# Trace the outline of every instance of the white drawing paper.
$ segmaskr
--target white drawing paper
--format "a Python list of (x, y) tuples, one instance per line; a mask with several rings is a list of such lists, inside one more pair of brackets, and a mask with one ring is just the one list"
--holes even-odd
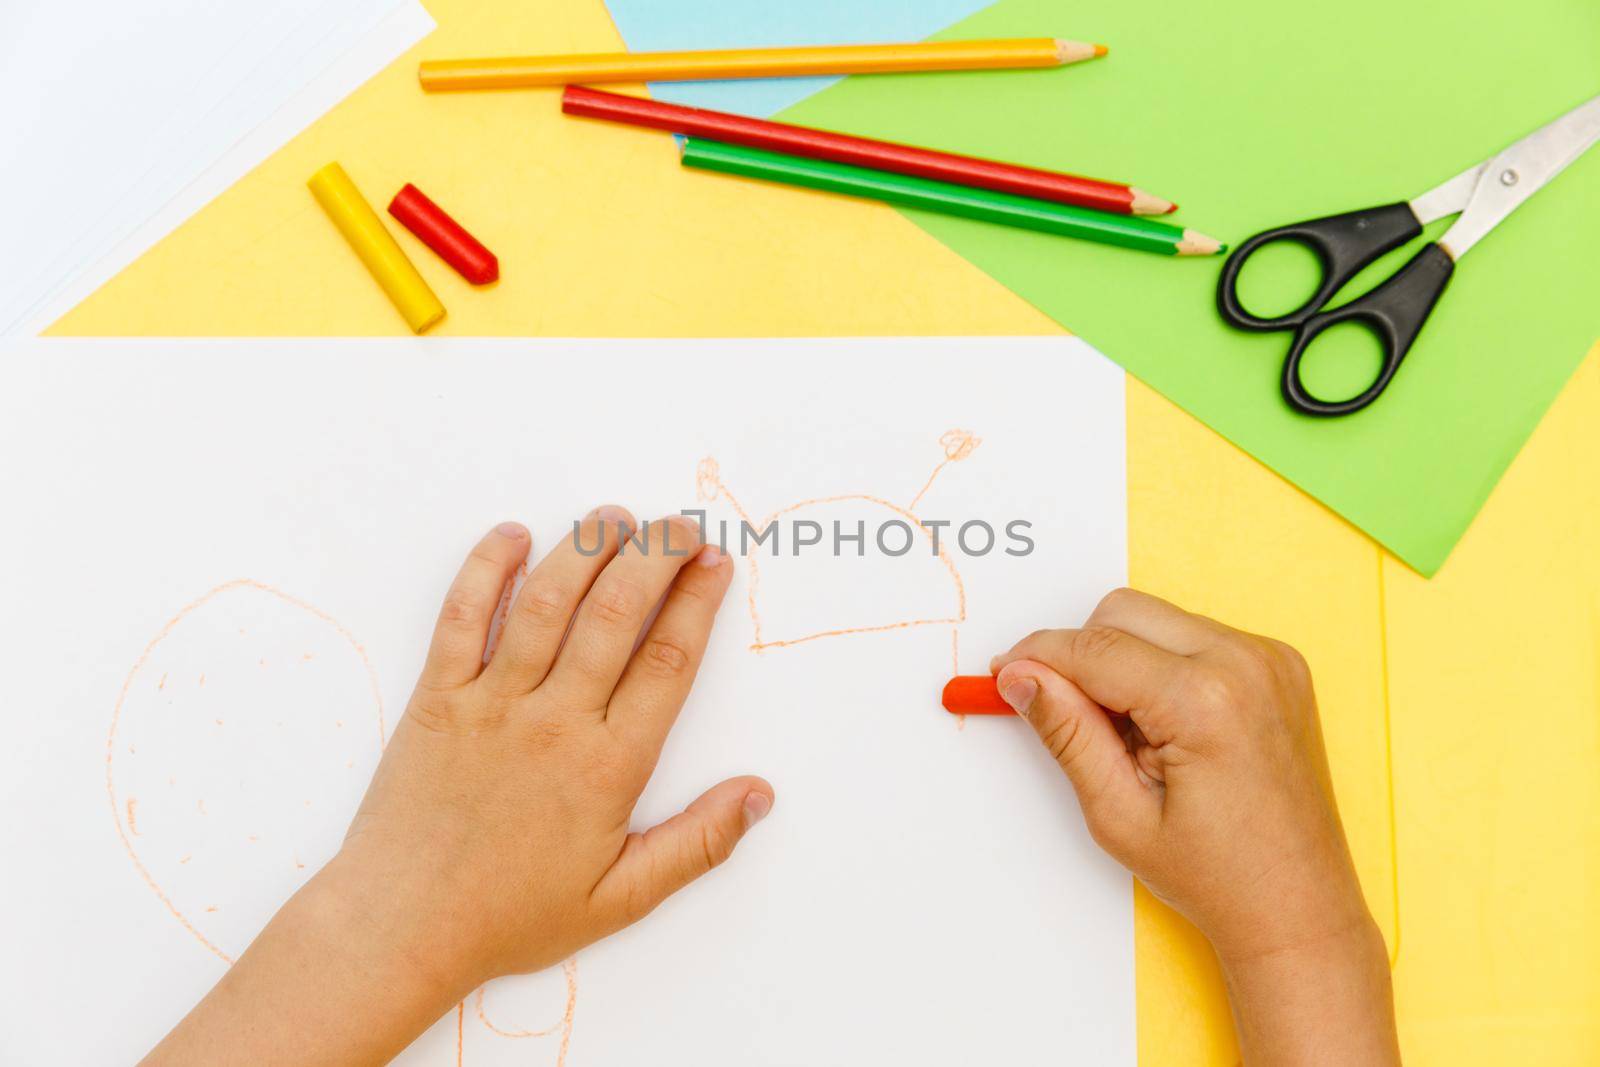
[[(1025, 725), (1012, 717), (954, 718), (939, 706), (940, 687), (1038, 627), (1073, 624), (1126, 575), (1122, 373), (1080, 341), (1063, 338), (531, 341), (28, 341), (0, 348), (8, 383), (0, 398), (3, 582), (7, 744), (0, 747), (5, 933), (0, 989), (14, 1013), (0, 1035), (0, 1062), (128, 1063), (150, 1048), (214, 982), (281, 902), (333, 853), (415, 681), (441, 595), (468, 548), (498, 520), (524, 520), (541, 554), (595, 504), (620, 502), (641, 518), (701, 509), (714, 540), (725, 526), (738, 569), (699, 679), (636, 814), (640, 828), (668, 816), (722, 777), (755, 772), (774, 783), (777, 805), (728, 863), (635, 926), (544, 973), (489, 982), (400, 1056), (402, 1065), (601, 1067), (1134, 1064), (1132, 880), (1091, 843), (1067, 782)], [(743, 554), (740, 518), (779, 537)]]

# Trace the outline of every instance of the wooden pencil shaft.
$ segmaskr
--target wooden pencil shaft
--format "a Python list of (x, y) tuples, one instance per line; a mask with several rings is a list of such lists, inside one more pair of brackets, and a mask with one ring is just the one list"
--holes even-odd
[(1096, 47), (1046, 38), (1005, 40), (920, 42), (903, 44), (826, 46), (762, 49), (561, 55), (424, 61), (418, 73), (423, 88), (434, 91), (554, 86), (575, 83), (731, 79), (820, 75), (1054, 67), (1077, 57), (1080, 49)]
[(688, 166), (883, 201), (901, 206), (1175, 256), (1188, 231), (1147, 217), (1126, 216), (919, 178), (690, 138), (684, 146), (682, 161)]
[(1001, 191), (1124, 214), (1158, 214), (1171, 210), (1170, 202), (1141, 195), (1127, 185), (917, 147), (601, 91), (581, 86), (568, 86), (563, 97), (563, 109), (567, 114), (604, 119), (727, 143)]

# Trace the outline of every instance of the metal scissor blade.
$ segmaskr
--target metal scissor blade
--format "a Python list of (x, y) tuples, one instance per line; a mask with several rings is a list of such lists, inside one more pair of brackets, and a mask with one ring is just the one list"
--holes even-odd
[(1409, 205), (1420, 223), (1426, 225), (1439, 219), (1463, 212), (1476, 189), (1478, 181), (1487, 164), (1479, 163), (1449, 180), (1410, 201)]
[(1456, 224), (1440, 240), (1440, 244), (1457, 260), (1503, 220), (1600, 140), (1600, 96), (1595, 97), (1500, 152), (1484, 164), (1472, 195)]

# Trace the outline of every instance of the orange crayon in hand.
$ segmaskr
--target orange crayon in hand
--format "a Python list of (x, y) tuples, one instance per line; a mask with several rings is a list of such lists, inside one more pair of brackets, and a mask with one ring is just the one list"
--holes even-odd
[(958, 676), (951, 679), (943, 689), (941, 701), (946, 710), (954, 714), (999, 715), (1013, 715), (1014, 711), (1001, 696), (994, 676), (985, 675), (981, 676)]

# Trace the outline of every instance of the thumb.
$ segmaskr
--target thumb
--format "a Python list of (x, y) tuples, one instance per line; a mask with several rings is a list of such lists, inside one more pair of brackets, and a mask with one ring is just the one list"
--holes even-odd
[(727, 780), (705, 792), (680, 813), (645, 832), (629, 834), (616, 861), (594, 890), (593, 899), (603, 910), (616, 917), (618, 928), (638, 921), (673, 894), (727, 860), (746, 831), (770, 811), (773, 801), (773, 788), (762, 779), (748, 776)]
[(1135, 842), (1153, 831), (1159, 812), (1158, 801), (1140, 782), (1133, 759), (1106, 711), (1078, 687), (1045, 665), (1027, 659), (1007, 664), (996, 678), (1002, 697), (1033, 727), (1049, 752), (1069, 778), (1092, 835), (1101, 846), (1127, 865), (1127, 854)]

